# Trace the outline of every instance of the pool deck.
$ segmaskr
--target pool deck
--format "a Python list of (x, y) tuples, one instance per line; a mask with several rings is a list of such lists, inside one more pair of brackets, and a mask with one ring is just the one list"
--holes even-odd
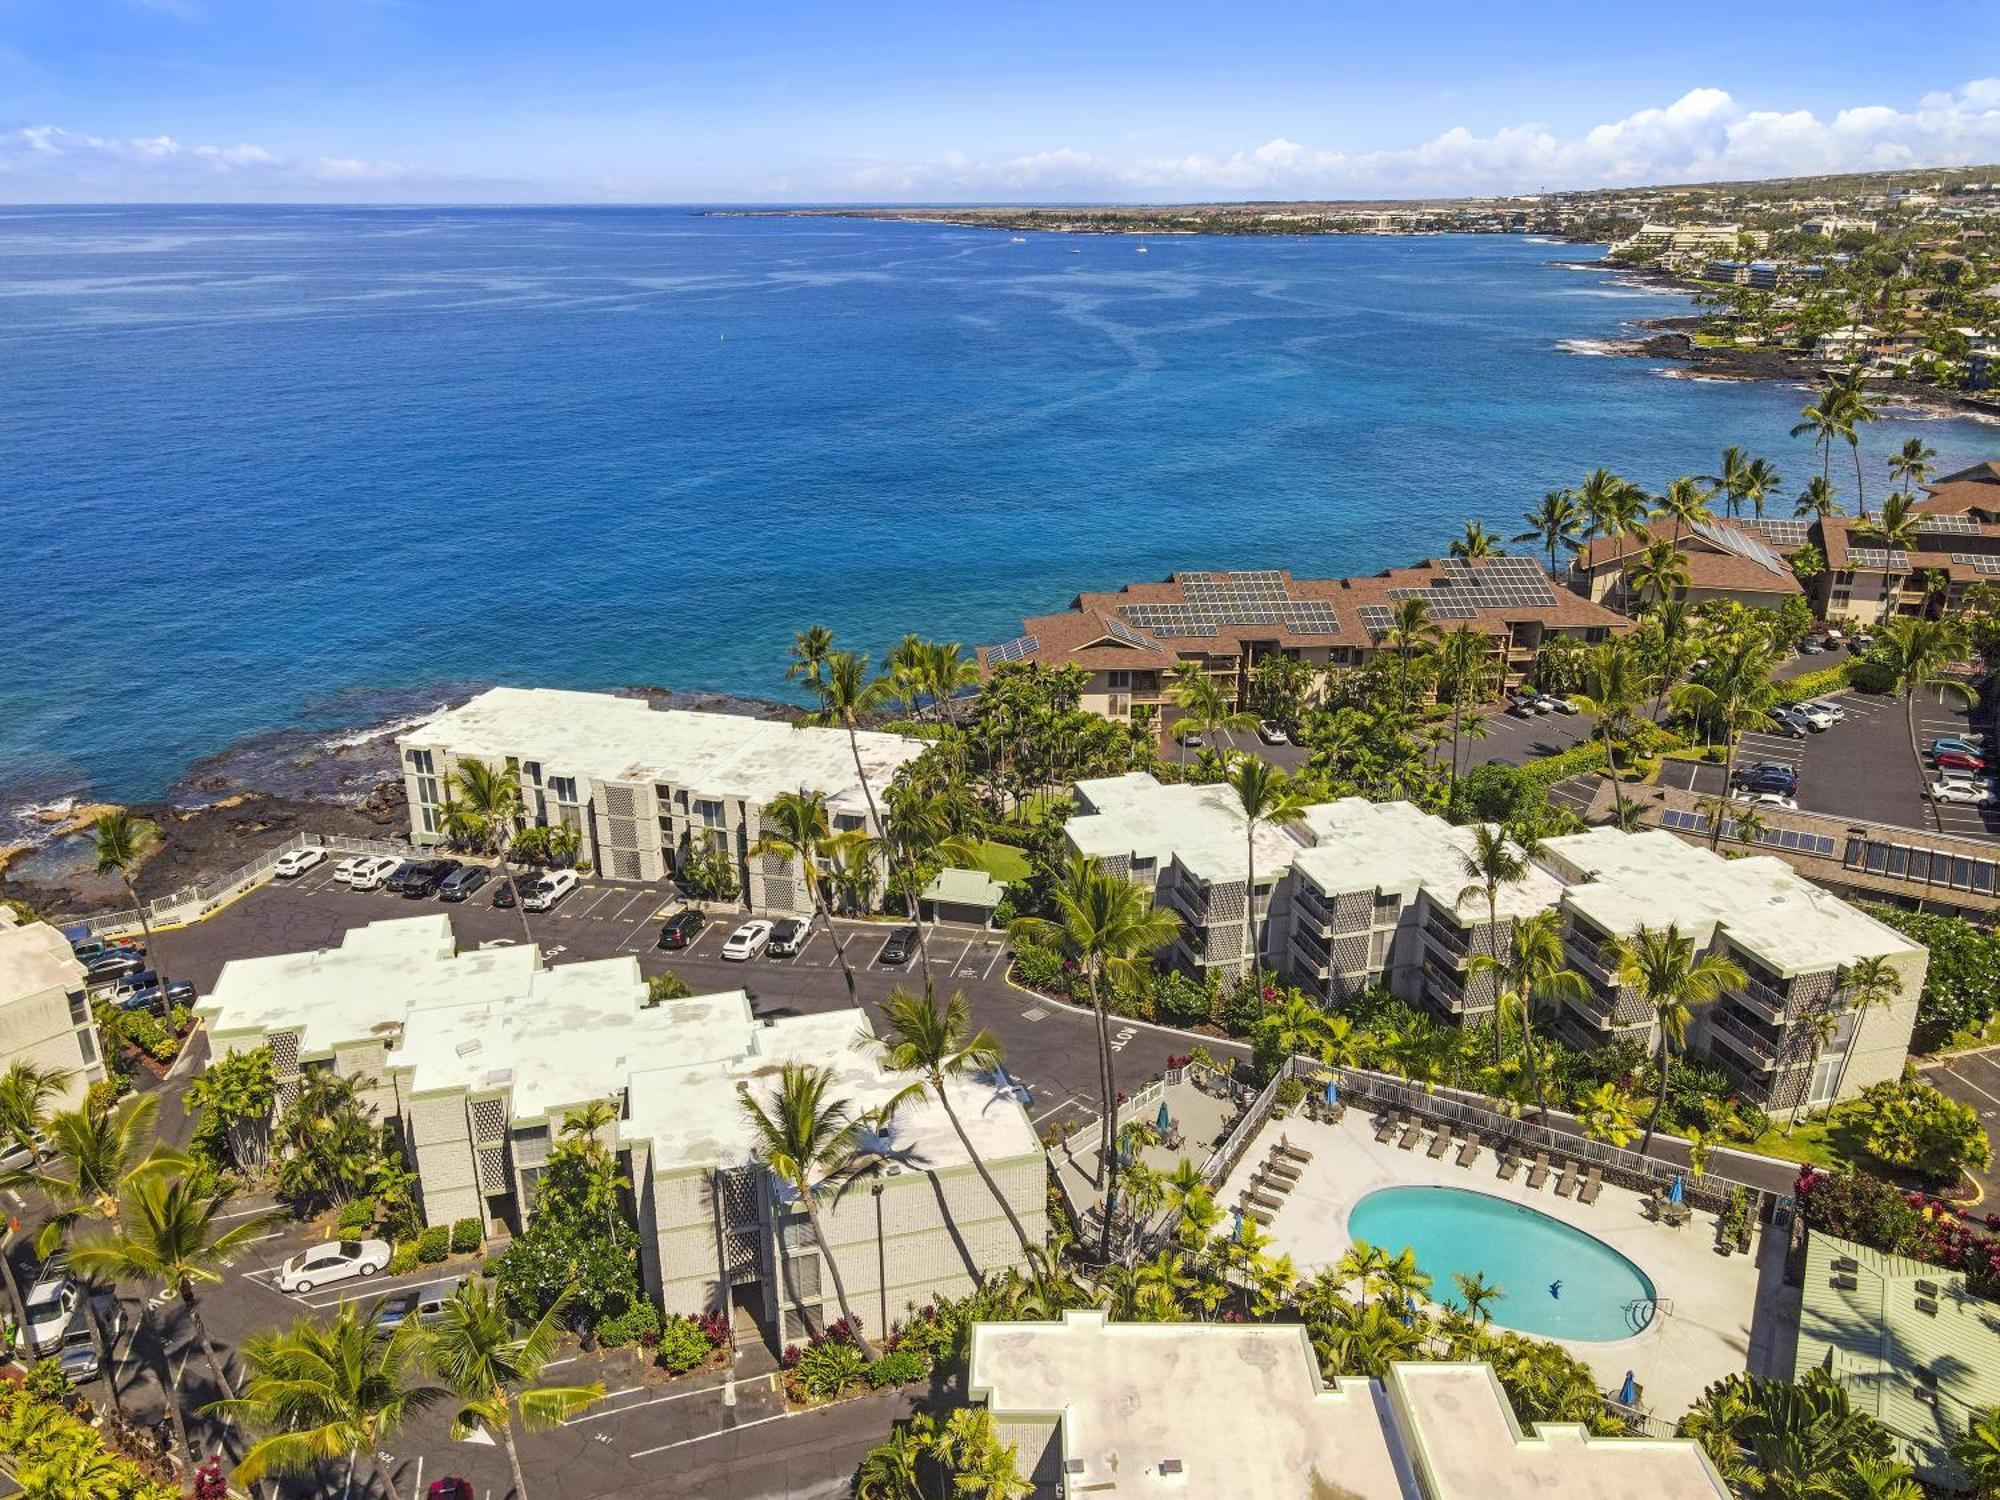
[(1650, 1327), (1633, 1337), (1607, 1342), (1558, 1341), (1591, 1365), (1606, 1393), (1617, 1392), (1627, 1370), (1635, 1371), (1643, 1393), (1640, 1404), (1651, 1415), (1672, 1422), (1715, 1380), (1736, 1371), (1790, 1376), (1797, 1328), (1796, 1297), (1782, 1286), (1783, 1236), (1758, 1237), (1753, 1255), (1721, 1256), (1715, 1250), (1715, 1216), (1699, 1213), (1677, 1230), (1645, 1218), (1641, 1195), (1606, 1184), (1591, 1207), (1556, 1195), (1557, 1170), (1535, 1191), (1527, 1189), (1527, 1164), (1509, 1182), (1498, 1178), (1499, 1159), (1486, 1147), (1468, 1169), (1456, 1166), (1456, 1148), (1436, 1160), (1426, 1154), (1428, 1136), (1410, 1151), (1376, 1143), (1370, 1115), (1351, 1108), (1339, 1125), (1318, 1124), (1298, 1115), (1266, 1123), (1217, 1195), (1225, 1210), (1239, 1204), (1244, 1188), (1281, 1137), (1313, 1154), (1267, 1229), (1274, 1253), (1289, 1253), (1302, 1274), (1333, 1264), (1350, 1245), (1346, 1224), (1354, 1203), (1380, 1188), (1402, 1185), (1449, 1186), (1473, 1190), (1530, 1207), (1590, 1234), (1628, 1257), (1652, 1279), (1661, 1308)]

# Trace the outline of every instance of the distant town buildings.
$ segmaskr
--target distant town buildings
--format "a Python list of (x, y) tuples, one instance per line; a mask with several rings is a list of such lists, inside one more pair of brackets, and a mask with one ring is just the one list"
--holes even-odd
[(52, 1107), (63, 1110), (80, 1104), (89, 1085), (106, 1077), (105, 1069), (85, 991), (85, 969), (62, 934), (45, 922), (24, 919), (0, 903), (0, 1072), (20, 1061), (65, 1075)]

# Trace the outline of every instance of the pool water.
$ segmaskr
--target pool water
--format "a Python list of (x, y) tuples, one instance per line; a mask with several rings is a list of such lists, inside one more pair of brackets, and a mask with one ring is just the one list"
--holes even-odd
[(1588, 1234), (1533, 1209), (1475, 1191), (1447, 1187), (1409, 1186), (1381, 1189), (1362, 1198), (1349, 1213), (1349, 1240), (1364, 1240), (1393, 1254), (1408, 1245), (1420, 1269), (1432, 1278), (1431, 1299), (1459, 1301), (1454, 1273), (1480, 1274), (1504, 1294), (1488, 1305), (1493, 1323), (1532, 1335), (1583, 1341), (1612, 1341), (1632, 1336), (1647, 1325), (1656, 1288), (1647, 1276), (1622, 1254)]

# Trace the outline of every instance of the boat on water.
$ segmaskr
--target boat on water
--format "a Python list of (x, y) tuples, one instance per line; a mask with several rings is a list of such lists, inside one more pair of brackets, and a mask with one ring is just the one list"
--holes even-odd
[(1011, 236), (1010, 243), (1021, 244), (1026, 243), (1025, 236)]
[(1140, 254), (1144, 254), (1148, 253), (1148, 247), (1142, 245), (1136, 248), (1136, 253)]

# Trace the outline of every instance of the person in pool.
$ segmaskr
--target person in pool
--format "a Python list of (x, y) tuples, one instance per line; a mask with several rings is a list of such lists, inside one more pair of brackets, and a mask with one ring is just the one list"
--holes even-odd
[(1549, 1284), (1548, 1290), (1551, 1298), (1559, 1300), (1562, 1283), (1559, 1278)]

